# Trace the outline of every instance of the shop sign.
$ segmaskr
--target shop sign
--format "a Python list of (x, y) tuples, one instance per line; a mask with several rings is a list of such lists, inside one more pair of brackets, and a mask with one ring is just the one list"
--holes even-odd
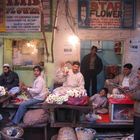
[(78, 0), (78, 23), (79, 27), (90, 28), (98, 29), (102, 29), (127, 28), (133, 28), (134, 26), (134, 12), (135, 0), (134, 1), (130, 0)]
[(41, 22), (40, 5), (40, 0), (8, 0), (6, 2), (6, 26), (7, 32), (36, 32), (41, 30)]

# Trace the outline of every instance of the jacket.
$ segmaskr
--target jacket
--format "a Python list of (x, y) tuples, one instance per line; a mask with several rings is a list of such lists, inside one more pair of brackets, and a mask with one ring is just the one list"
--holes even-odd
[(19, 78), (17, 74), (18, 73), (12, 72), (14, 71), (9, 71), (7, 74), (3, 73), (0, 77), (0, 86), (3, 86), (9, 90), (14, 87), (20, 86), (19, 85)]
[[(82, 60), (81, 65), (81, 72), (85, 77), (86, 75), (89, 71), (90, 58), (91, 56), (90, 55), (92, 54), (88, 54), (85, 56), (84, 57)], [(96, 56), (95, 62), (94, 65), (94, 69), (95, 67), (94, 71), (96, 72), (96, 76), (97, 75), (102, 71), (103, 65), (102, 61), (98, 56), (97, 54)]]

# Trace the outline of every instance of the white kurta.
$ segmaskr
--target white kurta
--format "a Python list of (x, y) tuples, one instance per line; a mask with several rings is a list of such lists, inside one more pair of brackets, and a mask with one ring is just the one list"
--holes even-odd
[(86, 92), (84, 88), (84, 79), (82, 74), (80, 73), (82, 72), (75, 73), (74, 74), (72, 70), (69, 70), (69, 71), (68, 75), (64, 76), (66, 75), (62, 75), (65, 77), (65, 81), (63, 82), (63, 86), (57, 88), (53, 90), (53, 93), (64, 94), (62, 95), (66, 94), (67, 91), (73, 89), (79, 90), (79, 92)]

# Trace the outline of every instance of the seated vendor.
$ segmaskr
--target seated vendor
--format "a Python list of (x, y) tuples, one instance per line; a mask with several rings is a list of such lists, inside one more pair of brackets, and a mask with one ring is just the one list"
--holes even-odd
[(9, 94), (14, 95), (20, 92), (19, 83), (19, 78), (17, 73), (11, 70), (11, 68), (9, 64), (4, 64), (3, 67), (3, 72), (0, 76), (0, 86), (3, 86), (4, 87), (6, 91), (8, 91)]
[(16, 124), (20, 123), (21, 120), (27, 110), (28, 107), (36, 104), (39, 103), (43, 102), (46, 98), (47, 94), (47, 92), (44, 79), (43, 78), (41, 75), (42, 68), (40, 66), (36, 66), (33, 68), (34, 74), (34, 75), (36, 78), (34, 82), (32, 87), (25, 86), (25, 85), (22, 86), (22, 90), (26, 91), (26, 93), (30, 95), (30, 99), (21, 103), (14, 117), (11, 122), (7, 124), (7, 126), (14, 125), (18, 125)]
[(116, 78), (112, 79), (107, 79), (105, 83), (105, 88), (106, 86), (109, 90), (109, 92), (110, 94), (115, 93), (113, 94), (124, 93), (126, 91), (134, 90), (137, 84), (138, 79), (137, 78), (135, 74), (133, 73), (132, 72), (133, 65), (129, 63), (128, 63), (124, 65), (123, 68), (123, 72), (120, 74), (114, 77)]
[[(47, 99), (48, 103), (49, 101), (49, 97), (51, 97), (53, 95), (57, 95), (59, 97), (65, 96), (67, 98), (69, 96), (77, 97), (86, 96), (87, 94), (85, 89), (84, 88), (84, 80), (83, 76), (79, 70), (80, 66), (80, 63), (78, 61), (74, 61), (72, 65), (72, 69), (67, 70), (63, 71), (63, 75), (62, 76), (64, 79), (63, 85), (53, 90), (52, 95), (50, 95)], [(52, 102), (52, 99), (51, 100)]]

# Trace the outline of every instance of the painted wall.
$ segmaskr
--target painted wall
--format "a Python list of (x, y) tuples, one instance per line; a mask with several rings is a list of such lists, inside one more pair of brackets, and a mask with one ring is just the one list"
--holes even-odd
[[(3, 63), (7, 63), (12, 64), (12, 55), (11, 40), (14, 39), (43, 39), (43, 37), (41, 33), (33, 33), (35, 34), (29, 33), (0, 33), (0, 44), (2, 41), (4, 45), (3, 44), (1, 48), (0, 46), (0, 70), (2, 73), (2, 67)], [(32, 70), (32, 68), (27, 69), (21, 68), (19, 69), (14, 69), (18, 74), (21, 81), (28, 85), (31, 85), (34, 78)], [(51, 71), (52, 67), (49, 66), (54, 64), (50, 63), (47, 63), (47, 59), (46, 52), (45, 50), (44, 60), (45, 66), (44, 71), (46, 78), (45, 78), (47, 85), (51, 85), (52, 81), (51, 79), (53, 79), (52, 76), (53, 76), (50, 71)], [(52, 36), (51, 31), (50, 33), (46, 33), (47, 43), (49, 51), (50, 53), (51, 40)], [(51, 60), (50, 56), (48, 59)], [(3, 47), (4, 46), (4, 50)], [(48, 74), (49, 72), (49, 76)]]
[[(72, 16), (75, 22), (75, 26), (72, 27), (75, 29), (75, 33), (79, 38), (81, 40), (95, 40), (93, 41), (102, 40), (113, 40), (111, 41), (122, 40), (124, 43), (124, 54), (123, 64), (129, 61), (130, 62), (134, 65), (134, 67), (140, 66), (140, 62), (138, 61), (139, 57), (138, 53), (130, 52), (129, 49), (130, 44), (128, 44), (128, 43), (131, 37), (132, 39), (139, 38), (140, 34), (140, 1), (137, 0), (136, 20), (136, 29), (134, 30), (117, 29), (111, 30), (103, 30), (83, 29), (79, 29), (77, 26), (77, 21), (78, 15), (77, 10), (77, 0), (70, 0), (69, 2), (69, 6), (72, 13)], [(56, 67), (57, 67), (60, 61), (71, 60), (80, 60), (80, 41), (76, 46), (76, 48), (73, 48), (73, 47), (68, 41), (68, 37), (73, 34), (74, 34), (71, 29), (68, 23), (67, 24), (64, 0), (61, 0), (60, 3), (60, 7), (62, 8), (59, 8), (57, 23), (56, 27), (57, 27), (55, 38), (55, 47), (54, 51), (55, 53), (55, 57)], [(66, 48), (67, 47), (72, 48), (73, 51), (72, 54), (66, 55), (65, 56), (64, 48)]]

